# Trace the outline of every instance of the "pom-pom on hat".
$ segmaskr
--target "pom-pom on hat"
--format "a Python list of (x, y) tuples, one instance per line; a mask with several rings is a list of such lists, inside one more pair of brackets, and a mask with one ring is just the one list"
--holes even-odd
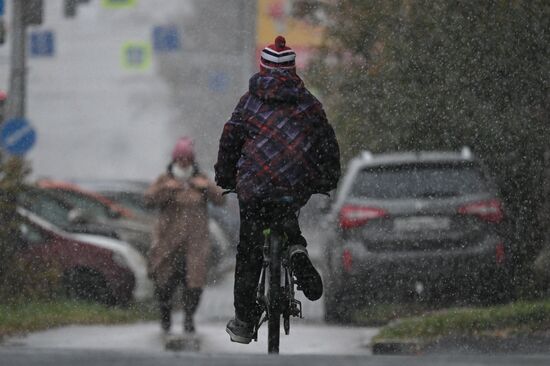
[(174, 147), (172, 153), (172, 160), (181, 160), (194, 161), (195, 156), (194, 151), (194, 144), (192, 139), (188, 137), (179, 138)]
[(269, 45), (262, 50), (261, 54), (260, 63), (260, 67), (266, 69), (295, 69), (295, 62), (296, 54), (291, 48), (286, 46), (286, 39), (282, 36), (277, 36), (273, 44)]

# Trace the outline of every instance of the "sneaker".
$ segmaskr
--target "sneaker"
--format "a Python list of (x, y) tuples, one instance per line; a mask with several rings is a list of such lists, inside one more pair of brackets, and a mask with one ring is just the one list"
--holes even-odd
[(164, 334), (165, 332), (165, 334), (170, 332), (171, 324), (170, 320), (162, 319), (161, 322), (161, 329)]
[(320, 275), (311, 262), (305, 247), (301, 245), (295, 245), (290, 248), (290, 255), (292, 268), (297, 281), (298, 289), (299, 290), (303, 291), (304, 295), (311, 301), (316, 301), (322, 296), (323, 290), (323, 283)]
[(164, 343), (169, 342), (172, 338), (173, 340), (174, 335), (171, 331), (163, 329), (161, 333), (161, 338)]
[(229, 321), (226, 327), (226, 331), (230, 336), (231, 341), (244, 344), (248, 344), (251, 342), (254, 335), (254, 325), (251, 323), (247, 323), (240, 320), (235, 317)]

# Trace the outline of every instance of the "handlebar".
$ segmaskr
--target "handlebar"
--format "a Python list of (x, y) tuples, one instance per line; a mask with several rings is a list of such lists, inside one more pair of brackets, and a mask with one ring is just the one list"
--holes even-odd
[[(228, 190), (223, 191), (222, 196), (224, 196), (233, 193), (237, 194), (236, 190), (232, 189)], [(329, 192), (318, 192), (318, 194), (326, 196), (330, 198), (331, 196)]]

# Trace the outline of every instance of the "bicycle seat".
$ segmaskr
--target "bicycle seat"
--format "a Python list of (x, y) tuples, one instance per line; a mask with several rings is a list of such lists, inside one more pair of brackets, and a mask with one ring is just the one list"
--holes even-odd
[(284, 205), (289, 205), (293, 204), (296, 200), (294, 197), (290, 196), (282, 196), (272, 201), (275, 203), (281, 204)]
[(296, 199), (294, 197), (290, 196), (282, 196), (280, 197), (267, 199), (262, 201), (262, 206), (267, 209), (270, 210), (278, 211), (283, 210), (287, 210), (291, 207), (296, 203)]

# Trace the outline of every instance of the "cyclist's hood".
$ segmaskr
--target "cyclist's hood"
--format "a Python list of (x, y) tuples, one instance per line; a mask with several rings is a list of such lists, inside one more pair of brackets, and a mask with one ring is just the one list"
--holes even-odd
[(267, 70), (263, 72), (255, 74), (250, 80), (249, 85), (249, 92), (261, 99), (266, 101), (285, 102), (296, 102), (307, 92), (303, 82), (298, 75), (291, 71), (285, 70), (274, 69), (272, 70)]

